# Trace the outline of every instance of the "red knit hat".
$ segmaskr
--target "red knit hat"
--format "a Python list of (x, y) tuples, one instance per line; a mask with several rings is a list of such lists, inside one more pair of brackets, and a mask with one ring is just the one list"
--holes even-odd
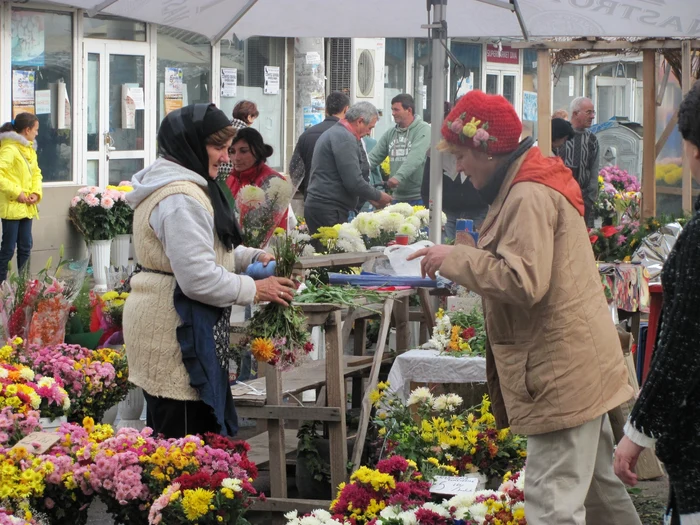
[(460, 145), (474, 149), (480, 149), (489, 154), (497, 155), (509, 153), (517, 149), (522, 131), (522, 124), (513, 106), (503, 96), (486, 94), (481, 91), (474, 90), (460, 98), (443, 123), (442, 134), (445, 140), (453, 144)]

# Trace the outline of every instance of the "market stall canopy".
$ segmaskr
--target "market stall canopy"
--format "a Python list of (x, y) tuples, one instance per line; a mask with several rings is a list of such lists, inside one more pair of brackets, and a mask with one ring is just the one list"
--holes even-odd
[[(427, 22), (426, 0), (103, 0), (48, 0), (52, 3), (86, 9), (90, 15), (101, 13), (179, 28), (199, 33), (214, 41), (234, 35), (241, 39), (253, 36), (304, 37), (426, 37), (428, 32), (420, 27)], [(531, 38), (568, 37), (700, 37), (700, 2), (693, 0), (636, 0), (632, 2), (619, 2), (610, 0), (465, 0), (449, 0), (447, 6), (448, 33), (450, 37), (523, 38), (523, 32), (510, 2), (519, 4), (525, 26)]]

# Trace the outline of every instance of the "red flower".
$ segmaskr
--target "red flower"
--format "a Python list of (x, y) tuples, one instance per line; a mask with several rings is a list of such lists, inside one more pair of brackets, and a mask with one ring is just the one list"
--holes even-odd
[(606, 238), (608, 238), (618, 233), (619, 229), (615, 226), (609, 225), (608, 226), (604, 226), (600, 229), (600, 233)]
[(470, 327), (463, 330), (461, 336), (464, 339), (468, 340), (476, 336), (476, 332), (474, 327)]
[(598, 240), (600, 238), (596, 235), (591, 235), (590, 234), (589, 239), (591, 243), (591, 244), (595, 244)]

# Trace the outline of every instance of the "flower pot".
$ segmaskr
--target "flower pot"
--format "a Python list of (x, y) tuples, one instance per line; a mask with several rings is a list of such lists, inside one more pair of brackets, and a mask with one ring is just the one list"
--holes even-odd
[(92, 262), (93, 276), (95, 284), (94, 288), (96, 292), (107, 292), (107, 269), (110, 265), (111, 240), (96, 240), (91, 242), (89, 246)]
[(145, 423), (140, 419), (143, 411), (145, 400), (141, 388), (135, 387), (130, 390), (125, 399), (118, 404), (118, 419), (117, 428), (136, 428), (140, 430), (145, 427)]
[(101, 421), (104, 425), (105, 424), (113, 425), (117, 417), (118, 409), (119, 404), (115, 404), (115, 405), (108, 409), (104, 414)]
[(128, 266), (129, 262), (131, 234), (119, 234), (112, 240), (111, 253), (111, 264), (121, 269)]
[(39, 422), (43, 431), (48, 432), (54, 431), (58, 429), (60, 425), (67, 422), (67, 416), (61, 416), (57, 418), (40, 417)]

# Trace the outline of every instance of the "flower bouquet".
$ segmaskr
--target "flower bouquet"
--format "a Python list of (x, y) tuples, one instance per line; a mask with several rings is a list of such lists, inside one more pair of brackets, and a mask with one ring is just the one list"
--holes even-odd
[(235, 197), (235, 215), (239, 222), (243, 238), (243, 244), (250, 247), (263, 249), (268, 243), (273, 233), (287, 212), (295, 190), (294, 186), (289, 180), (278, 177), (270, 177), (261, 187), (250, 185), (243, 186)]
[(223, 523), (234, 525), (248, 523), (242, 518), (252, 499), (257, 493), (248, 479), (228, 476), (221, 472), (212, 475), (205, 473), (192, 474), (185, 473), (178, 477), (150, 507), (148, 523), (152, 525), (176, 523), (180, 524), (191, 523), (216, 525)]
[(130, 181), (121, 181), (118, 186), (109, 185), (106, 189), (106, 196), (112, 198), (114, 202), (112, 210), (114, 215), (114, 235), (131, 234), (133, 230), (133, 210), (126, 201), (126, 194), (134, 190)]
[(626, 171), (615, 166), (606, 166), (600, 170), (598, 179), (599, 187), (598, 199), (594, 208), (595, 216), (600, 219), (604, 225), (620, 224), (639, 220), (640, 216), (641, 194), (640, 195), (641, 186), (637, 178), (631, 175)]
[(6, 406), (0, 410), (0, 448), (11, 447), (16, 443), (29, 434), (36, 431), (41, 431), (39, 411), (29, 409), (25, 412), (17, 411), (10, 406)]
[(69, 212), (69, 218), (76, 228), (84, 237), (87, 244), (97, 240), (108, 240), (114, 238), (122, 224), (121, 214), (116, 213), (120, 208), (115, 209), (115, 203), (124, 201), (124, 192), (113, 189), (103, 190), (94, 186), (79, 188), (77, 195), (71, 201)]
[(343, 483), (339, 484), (337, 498), (332, 502), (330, 510), (334, 519), (342, 522), (346, 520), (357, 525), (361, 525), (373, 522), (384, 508), (391, 506), (398, 506), (402, 508), (410, 508), (421, 504), (430, 499), (429, 483), (422, 480), (422, 475), (418, 471), (414, 462), (398, 456), (380, 461), (374, 470), (364, 466), (353, 473), (348, 484)]
[(98, 344), (123, 344), (122, 326), (123, 312), (125, 302), (130, 293), (123, 291), (111, 290), (101, 295), (92, 293), (91, 299), (93, 306), (93, 313), (91, 317), (90, 330), (93, 331), (102, 330), (103, 334), (100, 339)]
[(433, 330), (432, 338), (425, 344), (423, 348), (439, 350), (440, 355), (448, 355), (456, 357), (485, 357), (486, 333), (482, 310), (477, 306), (469, 314), (461, 311), (454, 311), (446, 313), (440, 308), (436, 314), (436, 324)]
[[(62, 388), (62, 383), (50, 376), (36, 377), (34, 371), (28, 367), (21, 364), (0, 363), (0, 408), (7, 407), (18, 413), (27, 413), (31, 410), (38, 410), (42, 418), (55, 419), (64, 416), (70, 407), (70, 400), (66, 390)], [(42, 425), (46, 422), (40, 421)]]
[[(296, 305), (284, 307), (276, 303), (268, 303), (254, 314), (246, 330), (246, 337), (241, 344), (243, 352), (249, 349), (256, 360), (267, 363), (273, 366), (278, 366), (283, 370), (299, 365), (308, 354), (313, 351), (313, 345), (310, 341), (310, 335), (306, 327), (306, 318), (300, 306)], [(277, 263), (276, 274), (281, 277), (291, 277), (294, 265), (304, 248), (289, 234), (277, 237), (274, 247), (275, 258)]]
[[(463, 400), (455, 394), (445, 394), (435, 397), (427, 388), (421, 387), (414, 390), (405, 404), (395, 395), (387, 395), (387, 384), (380, 384), (377, 390), (371, 394), (373, 403), (379, 408), (374, 423), (383, 442), (381, 449), (391, 455), (399, 455), (415, 461), (425, 474), (458, 475), (481, 472), (488, 479), (496, 477), (501, 478), (505, 472), (519, 469), (523, 466), (526, 455), (526, 439), (505, 429), (500, 430), (496, 428), (494, 416), (490, 413), (490, 401), (485, 394), (480, 406), (466, 410), (458, 410)], [(443, 467), (453, 467), (454, 471)]]

